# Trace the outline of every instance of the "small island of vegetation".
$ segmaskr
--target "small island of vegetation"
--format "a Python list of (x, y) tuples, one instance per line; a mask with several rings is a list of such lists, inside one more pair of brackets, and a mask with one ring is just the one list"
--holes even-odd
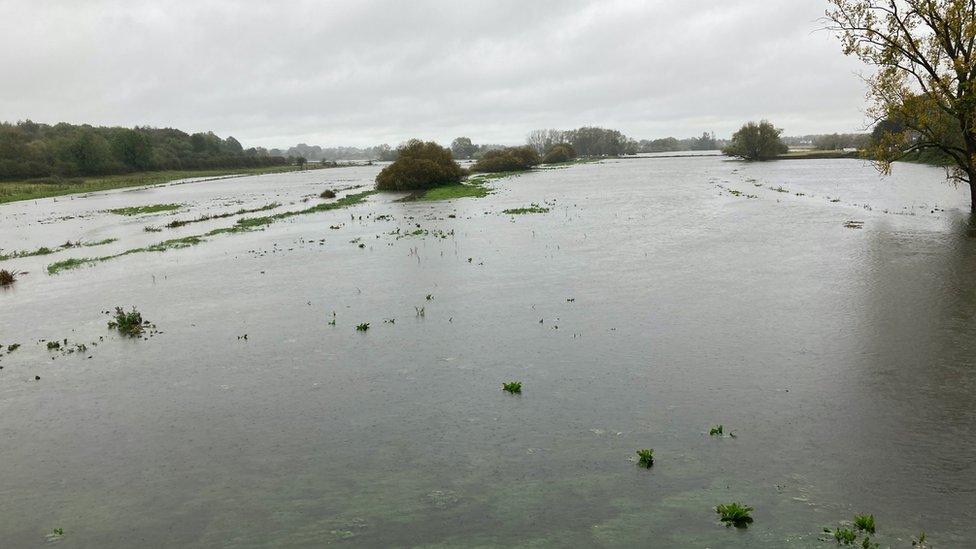
[(376, 178), (376, 189), (383, 191), (417, 191), (430, 189), (436, 187), (461, 183), (464, 172), (460, 166), (453, 158), (451, 151), (431, 141), (425, 142), (417, 139), (413, 139), (398, 148), (396, 160), (380, 172)]

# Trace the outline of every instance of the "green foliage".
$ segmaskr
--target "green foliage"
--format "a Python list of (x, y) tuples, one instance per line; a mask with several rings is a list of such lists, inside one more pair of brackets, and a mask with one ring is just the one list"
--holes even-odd
[(168, 204), (157, 204), (141, 206), (125, 207), (107, 210), (108, 212), (120, 215), (130, 216), (176, 210), (184, 206), (183, 204), (175, 203)]
[(113, 320), (108, 323), (109, 329), (117, 329), (121, 334), (132, 337), (140, 336), (148, 322), (144, 321), (140, 312), (138, 312), (134, 306), (130, 312), (126, 312), (120, 307), (116, 307)]
[(327, 189), (320, 194), (320, 198), (327, 199), (332, 199), (336, 198), (336, 194), (334, 190)]
[[(7, 346), (7, 352), (8, 354), (18, 349), (21, 345), (17, 343), (15, 343)], [(923, 536), (924, 538), (924, 533)]]
[(324, 203), (301, 210), (287, 211), (260, 218), (241, 218), (234, 226), (215, 229), (203, 234), (167, 240), (148, 246), (130, 249), (114, 254), (100, 257), (78, 258), (73, 258), (61, 261), (48, 265), (47, 270), (49, 274), (55, 274), (61, 271), (75, 268), (88, 264), (92, 264), (142, 252), (162, 252), (172, 249), (181, 249), (204, 242), (207, 237), (228, 233), (239, 233), (258, 229), (277, 221), (295, 216), (333, 210), (361, 203), (377, 191), (365, 191), (359, 193), (348, 195), (334, 202)]
[(853, 524), (856, 529), (874, 534), (876, 528), (874, 515), (855, 515)]
[(56, 341), (50, 341), (48, 342), (47, 342), (46, 346), (48, 350), (57, 350), (61, 348), (61, 346), (60, 342)]
[(739, 157), (751, 161), (770, 160), (788, 152), (788, 148), (780, 139), (781, 130), (774, 127), (772, 123), (764, 120), (758, 124), (754, 122), (750, 122), (745, 125), (733, 135), (730, 144), (723, 149), (724, 155)]
[(723, 436), (724, 434), (724, 426), (720, 424), (712, 427), (709, 432), (710, 437), (711, 436)]
[(834, 539), (839, 543), (846, 545), (851, 545), (855, 543), (857, 538), (857, 533), (853, 529), (847, 528), (837, 528), (833, 533)]
[(462, 169), (453, 159), (450, 151), (433, 142), (424, 142), (414, 139), (399, 147), (397, 160), (382, 170), (376, 177), (376, 189), (383, 191), (412, 191), (428, 189), (439, 186), (459, 183), (462, 176)]
[(534, 148), (526, 146), (492, 150), (487, 152), (470, 168), (474, 172), (507, 172), (527, 170), (541, 163), (541, 158)]
[(461, 198), (480, 198), (486, 196), (491, 192), (488, 188), (484, 187), (482, 179), (476, 179), (472, 178), (466, 183), (461, 183), (454, 185), (441, 186), (428, 190), (415, 199), (423, 201), (432, 201), (449, 200)]
[[(165, 225), (168, 228), (176, 228), (195, 223), (209, 221), (215, 219), (220, 219), (250, 213), (254, 213), (278, 208), (282, 204), (276, 203), (270, 203), (264, 206), (247, 209), (240, 209), (236, 211), (209, 215), (204, 215), (194, 219), (188, 220), (175, 220)], [(150, 230), (150, 227), (143, 228), (148, 232), (159, 232), (159, 230)]]
[(81, 247), (93, 247), (108, 244), (116, 241), (118, 239), (112, 238), (102, 240), (93, 242), (85, 242), (79, 241), (73, 242), (69, 241), (61, 245), (54, 248), (46, 247), (41, 247), (34, 250), (24, 250), (12, 252), (8, 254), (0, 254), (0, 261), (17, 258), (39, 256), (52, 254), (56, 252), (72, 248)]
[(359, 331), (365, 332), (366, 331), (370, 328), (370, 324), (368, 323), (361, 323), (356, 326), (356, 330)]
[(5, 269), (0, 271), (0, 286), (8, 286), (13, 284), (16, 280), (17, 275), (17, 271), (10, 271)]
[(744, 528), (754, 521), (750, 514), (754, 509), (741, 503), (731, 502), (732, 503), (723, 504), (716, 506), (715, 510), (720, 516), (720, 520), (728, 526), (734, 526), (738, 528)]
[(560, 143), (554, 145), (547, 150), (542, 160), (542, 164), (550, 164), (567, 162), (576, 158), (577, 156), (576, 150), (570, 144), (564, 143)]
[(286, 165), (286, 158), (270, 156), (264, 149), (243, 150), (239, 142), (231, 137), (222, 140), (212, 133), (187, 134), (175, 129), (103, 127), (62, 123), (54, 125), (40, 124), (27, 120), (16, 124), (0, 123), (0, 180), (85, 176), (97, 176), (142, 171), (220, 169)]
[(128, 174), (105, 175), (94, 177), (63, 177), (57, 176), (17, 181), (0, 181), (0, 203), (60, 196), (69, 194), (94, 192), (122, 188), (157, 184), (190, 177), (200, 178), (210, 176), (233, 176), (249, 174), (276, 173), (293, 171), (294, 167), (283, 164), (277, 165), (250, 167), (233, 167), (208, 169), (141, 172)]
[(653, 449), (641, 449), (636, 451), (638, 458), (638, 464), (640, 467), (649, 468), (653, 466), (654, 459), (653, 456)]
[(534, 203), (527, 207), (523, 207), (503, 210), (503, 214), (513, 215), (517, 215), (539, 213), (547, 213), (550, 211), (549, 208), (543, 207), (538, 204)]
[(519, 381), (513, 381), (511, 382), (503, 383), (502, 387), (503, 391), (507, 392), (511, 394), (521, 394), (522, 390), (522, 383)]

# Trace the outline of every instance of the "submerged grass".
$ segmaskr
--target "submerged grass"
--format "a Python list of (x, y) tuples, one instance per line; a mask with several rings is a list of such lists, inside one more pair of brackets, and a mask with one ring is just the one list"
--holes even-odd
[(648, 468), (652, 467), (654, 459), (653, 456), (653, 449), (641, 449), (636, 451), (638, 458), (638, 465), (644, 468)]
[(511, 394), (521, 394), (522, 390), (522, 383), (519, 381), (513, 381), (502, 384), (503, 391), (507, 392)]
[(181, 249), (196, 245), (206, 241), (207, 237), (228, 233), (238, 233), (258, 229), (280, 220), (296, 216), (338, 209), (358, 204), (362, 202), (377, 191), (366, 191), (348, 195), (334, 202), (321, 204), (302, 210), (282, 212), (274, 215), (257, 218), (240, 218), (234, 226), (216, 229), (200, 235), (192, 235), (180, 238), (166, 240), (149, 246), (131, 249), (116, 254), (97, 257), (72, 258), (47, 265), (47, 272), (53, 275), (65, 270), (69, 270), (85, 265), (95, 264), (128, 255), (145, 252), (163, 252), (173, 249)]
[(12, 252), (8, 254), (0, 254), (0, 261), (18, 258), (48, 255), (64, 250), (77, 247), (91, 247), (105, 245), (117, 241), (114, 237), (94, 242), (87, 242), (79, 241), (73, 242), (69, 241), (59, 246), (53, 247), (41, 247), (34, 250), (24, 250)]
[(106, 210), (110, 213), (113, 213), (118, 215), (131, 216), (168, 211), (172, 211), (183, 207), (183, 204), (177, 203), (170, 203), (166, 204), (156, 204), (141, 206), (124, 207)]
[(190, 224), (231, 217), (238, 215), (253, 213), (270, 210), (278, 207), (282, 204), (274, 202), (261, 207), (246, 209), (240, 209), (236, 211), (210, 215), (203, 215), (197, 218), (188, 220), (174, 220), (164, 226), (167, 228), (178, 228)]
[(484, 186), (482, 178), (454, 185), (443, 186), (430, 189), (415, 199), (421, 201), (434, 201), (449, 200), (461, 198), (481, 198), (486, 196), (492, 192), (492, 191)]
[[(0, 204), (23, 200), (29, 200), (73, 194), (102, 191), (121, 188), (155, 185), (188, 178), (218, 178), (295, 171), (299, 169), (294, 166), (271, 166), (273, 167), (199, 170), (143, 172), (87, 178), (67, 178), (51, 180), (33, 180), (0, 182)], [(310, 170), (320, 166), (311, 164), (305, 167)]]
[(540, 206), (539, 204), (533, 203), (529, 207), (525, 207), (502, 210), (504, 214), (513, 215), (529, 214), (538, 213), (547, 213), (551, 210), (549, 208)]

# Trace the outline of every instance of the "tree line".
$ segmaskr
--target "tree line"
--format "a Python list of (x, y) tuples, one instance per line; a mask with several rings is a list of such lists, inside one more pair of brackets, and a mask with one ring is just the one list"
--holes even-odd
[(142, 127), (100, 127), (62, 123), (51, 125), (26, 121), (14, 123), (0, 122), (0, 180), (105, 175), (146, 171), (238, 168), (286, 165), (289, 159), (279, 155), (272, 155), (264, 148), (244, 148), (238, 140), (231, 136), (223, 139), (211, 132), (189, 134), (178, 129)]

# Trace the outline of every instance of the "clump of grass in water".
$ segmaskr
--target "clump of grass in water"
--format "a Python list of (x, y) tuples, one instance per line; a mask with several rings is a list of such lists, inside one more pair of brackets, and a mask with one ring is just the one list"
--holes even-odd
[(11, 285), (16, 282), (16, 278), (19, 273), (16, 271), (10, 271), (3, 269), (5, 270), (0, 270), (0, 286), (7, 286)]
[(833, 531), (833, 538), (839, 543), (845, 545), (851, 545), (855, 543), (857, 538), (857, 533), (853, 529), (847, 528), (838, 528)]
[(144, 232), (153, 233), (162, 232), (162, 229), (156, 226), (146, 226), (143, 228)]
[(61, 346), (60, 342), (56, 341), (51, 341), (47, 342), (46, 346), (48, 350), (59, 350)]
[(523, 207), (503, 210), (504, 214), (512, 215), (516, 215), (538, 213), (547, 213), (550, 211), (549, 208), (540, 206), (539, 204), (533, 203), (528, 207)]
[(139, 336), (143, 333), (145, 326), (149, 324), (148, 321), (144, 321), (141, 315), (134, 306), (131, 311), (127, 313), (120, 307), (115, 307), (114, 319), (108, 323), (108, 327), (112, 329), (117, 329), (121, 334), (133, 337)]
[(19, 348), (21, 345), (17, 343), (15, 343), (7, 346), (7, 354), (11, 353)]
[(521, 394), (522, 390), (522, 383), (519, 381), (513, 381), (511, 382), (503, 383), (502, 387), (503, 391), (507, 392), (511, 394)]
[(712, 427), (709, 432), (710, 437), (711, 436), (723, 436), (724, 434), (724, 426), (720, 424)]
[(327, 199), (331, 199), (336, 198), (336, 193), (332, 190), (327, 189), (320, 194), (320, 198)]
[(638, 466), (645, 468), (651, 468), (654, 462), (653, 449), (641, 449), (636, 451), (638, 458)]
[(715, 510), (720, 516), (720, 521), (724, 523), (727, 527), (734, 526), (737, 528), (745, 528), (754, 521), (750, 514), (755, 509), (736, 502), (724, 504), (716, 506)]
[(106, 210), (110, 213), (119, 215), (130, 216), (167, 211), (172, 211), (183, 207), (183, 204), (175, 203), (171, 203), (167, 204), (157, 204), (142, 206), (125, 207)]
[(64, 529), (60, 527), (53, 529), (46, 537), (49, 542), (59, 542), (64, 535)]
[(856, 529), (874, 534), (876, 529), (875, 520), (873, 515), (855, 515), (853, 524)]
[(356, 330), (359, 331), (365, 332), (366, 331), (370, 328), (370, 324), (368, 322), (366, 323), (362, 323), (356, 326)]

